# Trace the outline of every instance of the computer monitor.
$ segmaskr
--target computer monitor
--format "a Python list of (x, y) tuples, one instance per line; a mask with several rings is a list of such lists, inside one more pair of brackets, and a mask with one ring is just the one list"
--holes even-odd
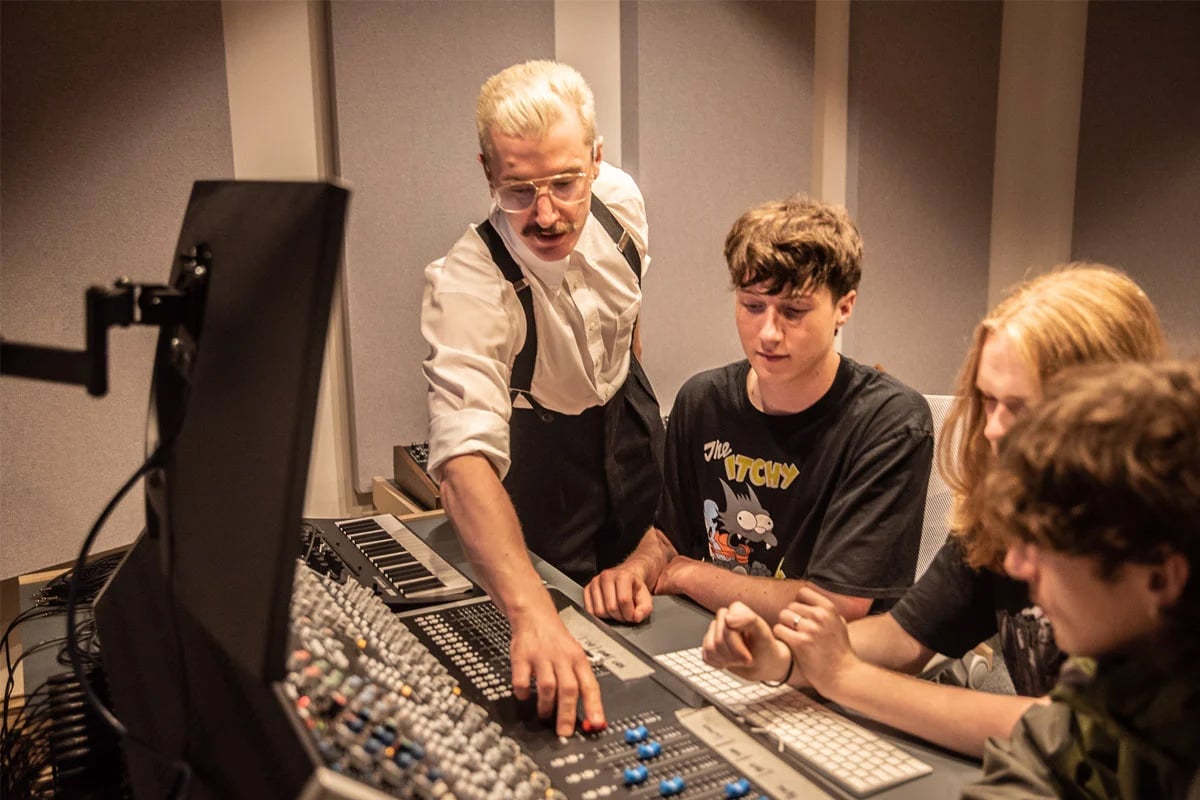
[(312, 766), (270, 686), (285, 673), (289, 606), (329, 314), (341, 249), (348, 191), (325, 183), (205, 181), (194, 184), (170, 276), (183, 321), (163, 328), (157, 348), (150, 408), (148, 452), (163, 444), (162, 465), (146, 477), (146, 528), (95, 604), (104, 671), (115, 713), (128, 730), (123, 749), (135, 797), (169, 797), (185, 762), (191, 771), (186, 798), (295, 796)]

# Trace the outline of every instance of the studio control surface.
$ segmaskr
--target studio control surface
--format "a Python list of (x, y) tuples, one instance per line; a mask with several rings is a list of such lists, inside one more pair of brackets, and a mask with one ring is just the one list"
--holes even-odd
[[(291, 612), (293, 646), (281, 692), (302, 731), (306, 731), (319, 762), (345, 784), (371, 789), (380, 796), (498, 800), (634, 798), (794, 798), (827, 796), (803, 775), (772, 754), (713, 707), (684, 700), (656, 677), (660, 670), (607, 635), (564, 596), (553, 592), (564, 622), (589, 653), (601, 687), (609, 724), (596, 731), (580, 724), (569, 738), (555, 735), (553, 720), (538, 719), (533, 700), (519, 701), (511, 693), (508, 658), (509, 624), (486, 597), (398, 615), (356, 581), (339, 582), (300, 565), (297, 569)], [(330, 792), (327, 797), (360, 795)]]

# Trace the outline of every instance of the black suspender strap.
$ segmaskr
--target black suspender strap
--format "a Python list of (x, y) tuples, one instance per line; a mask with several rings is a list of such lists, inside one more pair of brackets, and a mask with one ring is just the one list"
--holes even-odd
[(631, 237), (609, 209), (594, 193), (591, 197), (590, 210), (607, 232), (634, 272), (640, 287), (641, 275), (641, 260)]
[[(537, 351), (537, 334), (531, 292), (528, 281), (489, 219), (476, 226), (476, 231), (487, 246), (493, 261), (512, 285), (522, 306), (526, 322), (526, 336), (524, 344), (514, 361), (510, 382), (510, 398), (514, 400), (518, 394), (525, 393), (532, 404), (531, 386)], [(641, 275), (641, 260), (631, 237), (607, 206), (594, 193), (591, 197), (590, 212), (596, 217), (631, 267), (640, 285)]]
[(518, 393), (524, 393), (532, 400), (530, 392), (537, 351), (537, 335), (531, 290), (525, 277), (490, 220), (486, 220), (475, 229), (487, 246), (493, 261), (512, 285), (522, 306), (526, 322), (526, 335), (524, 345), (516, 357), (510, 378), (510, 399), (514, 401)]

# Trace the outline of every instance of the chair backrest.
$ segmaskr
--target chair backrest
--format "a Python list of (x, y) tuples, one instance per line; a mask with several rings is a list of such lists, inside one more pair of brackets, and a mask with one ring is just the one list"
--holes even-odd
[[(920, 578), (944, 543), (949, 533), (949, 516), (952, 506), (953, 493), (944, 481), (935, 463), (931, 468), (923, 517), (923, 527), (914, 580)], [(925, 398), (931, 410), (936, 448), (940, 439), (944, 420), (955, 398), (951, 395), (926, 395)]]

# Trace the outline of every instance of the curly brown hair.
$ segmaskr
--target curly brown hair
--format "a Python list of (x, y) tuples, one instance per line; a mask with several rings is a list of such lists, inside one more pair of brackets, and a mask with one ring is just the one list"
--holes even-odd
[(815, 201), (799, 194), (783, 200), (764, 203), (745, 211), (734, 224), (726, 238), (724, 252), (733, 288), (743, 288), (765, 282), (767, 294), (808, 291), (828, 286), (835, 302), (857, 288), (860, 280), (863, 246), (860, 234), (843, 207)]
[[(1124, 563), (1157, 564), (1171, 551), (1183, 554), (1193, 569), (1200, 566), (1200, 363), (1161, 362), (1152, 364), (1093, 365), (1069, 369), (1048, 383), (1042, 403), (1018, 420), (1001, 445), (997, 463), (984, 482), (985, 526), (1002, 539), (1032, 542), (1047, 550), (1098, 558), (1101, 578), (1111, 578)], [(1200, 581), (1192, 579), (1172, 612), (1179, 618), (1200, 622)]]
[(1005, 544), (987, 531), (981, 520), (986, 504), (980, 486), (995, 457), (982, 432), (986, 423), (982, 396), (975, 384), (982, 348), (990, 335), (1002, 332), (1014, 344), (1039, 385), (1064, 368), (1081, 364), (1155, 360), (1166, 356), (1166, 343), (1157, 312), (1145, 293), (1124, 273), (1102, 264), (1070, 263), (1020, 284), (976, 326), (969, 350), (956, 381), (955, 399), (938, 438), (936, 465), (955, 496), (949, 526), (963, 548), (965, 561), (975, 568), (985, 567), (1001, 573)]

